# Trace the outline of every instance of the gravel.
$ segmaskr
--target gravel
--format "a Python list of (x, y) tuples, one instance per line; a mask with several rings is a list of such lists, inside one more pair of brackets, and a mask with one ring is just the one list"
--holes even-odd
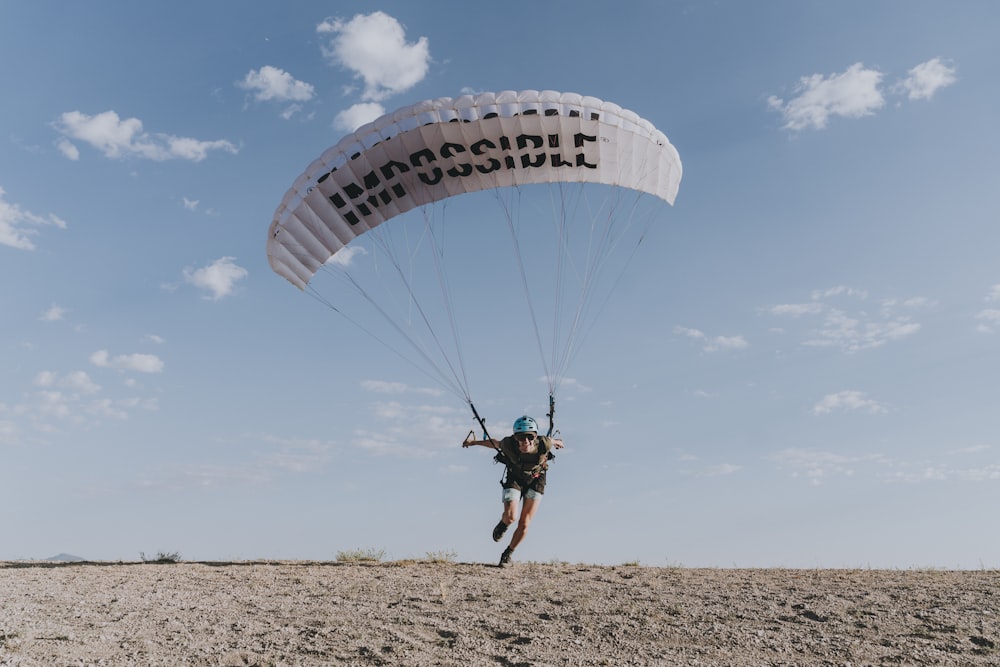
[(0, 666), (154, 665), (270, 666), (287, 665), (499, 665), (503, 667), (665, 665), (1000, 665), (1000, 571), (728, 569), (519, 563), (504, 569), (482, 564), (424, 562), (358, 563), (284, 562), (78, 563), (0, 562)]

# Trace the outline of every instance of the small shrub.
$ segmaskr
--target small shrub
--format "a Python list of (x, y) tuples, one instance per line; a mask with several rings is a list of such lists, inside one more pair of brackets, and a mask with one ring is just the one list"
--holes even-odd
[(371, 549), (357, 549), (337, 552), (336, 559), (339, 562), (380, 562), (383, 558), (385, 554), (384, 550)]
[(457, 557), (457, 552), (450, 550), (445, 550), (443, 551), (427, 552), (426, 556), (426, 560), (432, 563), (454, 563)]
[(155, 558), (148, 558), (144, 552), (140, 552), (140, 558), (143, 563), (167, 564), (178, 563), (182, 560), (181, 554), (178, 552), (167, 552), (159, 551)]

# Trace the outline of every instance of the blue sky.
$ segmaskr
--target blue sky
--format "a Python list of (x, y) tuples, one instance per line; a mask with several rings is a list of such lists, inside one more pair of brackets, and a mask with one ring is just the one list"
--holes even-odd
[[(310, 162), (360, 123), (424, 99), (491, 90), (560, 89), (613, 100), (656, 124), (680, 151), (685, 174), (675, 206), (664, 210), (569, 371), (558, 395), (559, 425), (567, 446), (554, 463), (544, 503), (517, 557), (526, 560), (702, 566), (880, 567), (1000, 567), (995, 508), (1000, 498), (1000, 279), (997, 183), (1000, 7), (991, 2), (744, 2), (492, 3), (469, 14), (446, 2), (206, 4), (0, 2), (0, 147), (0, 559), (43, 558), (63, 551), (94, 559), (137, 559), (140, 552), (179, 551), (186, 559), (331, 559), (342, 549), (383, 548), (390, 559), (451, 550), (462, 561), (495, 561), (500, 551), (488, 536), (499, 515), (499, 471), (486, 452), (457, 446), (473, 424), (467, 406), (269, 270), (264, 250), (268, 224), (283, 195)], [(543, 417), (548, 394), (536, 351), (518, 338), (522, 312), (494, 303), (462, 313), (478, 407), (498, 430), (524, 412)], [(507, 260), (470, 241), (454, 253), (494, 272)]]

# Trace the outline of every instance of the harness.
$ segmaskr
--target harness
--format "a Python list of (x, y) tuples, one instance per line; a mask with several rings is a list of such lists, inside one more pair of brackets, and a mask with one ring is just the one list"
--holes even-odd
[[(510, 477), (522, 488), (526, 488), (542, 475), (547, 469), (547, 462), (555, 458), (550, 441), (554, 431), (554, 423), (555, 405), (554, 396), (550, 393), (549, 400), (549, 411), (546, 415), (549, 419), (549, 426), (546, 436), (538, 436), (540, 447), (543, 439), (546, 444), (547, 452), (538, 455), (538, 462), (532, 468), (525, 470), (521, 468), (518, 461), (512, 461), (503, 450), (501, 446), (494, 445), (497, 452), (494, 457), (494, 462), (504, 464), (506, 473), (501, 478), (500, 482), (502, 486), (505, 478)], [(469, 404), (475, 419), (481, 427), (484, 440), (494, 442), (489, 434), (484, 420), (471, 402)], [(471, 430), (469, 436), (474, 437), (475, 433)]]

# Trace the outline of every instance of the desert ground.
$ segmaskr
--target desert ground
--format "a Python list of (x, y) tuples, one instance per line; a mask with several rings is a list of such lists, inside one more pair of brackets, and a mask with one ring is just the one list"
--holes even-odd
[(468, 563), (408, 561), (387, 563), (287, 562), (72, 563), (0, 562), (0, 666), (157, 665), (232, 666), (243, 665), (499, 665), (505, 667), (564, 665), (1000, 665), (1000, 571), (731, 569), (520, 563), (508, 568)]

